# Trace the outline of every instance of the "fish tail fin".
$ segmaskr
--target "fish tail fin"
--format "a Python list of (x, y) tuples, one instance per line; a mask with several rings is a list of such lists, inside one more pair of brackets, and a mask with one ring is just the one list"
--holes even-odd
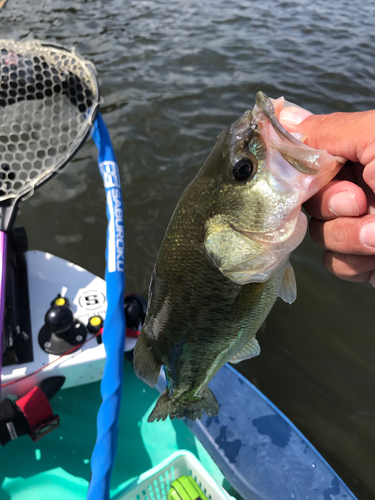
[(158, 380), (162, 364), (152, 353), (149, 348), (147, 344), (146, 337), (144, 330), (142, 330), (137, 340), (134, 352), (134, 356), (133, 360), (135, 373), (137, 376), (151, 387), (155, 386)]
[(168, 389), (163, 392), (158, 399), (155, 407), (148, 418), (148, 422), (152, 422), (155, 420), (165, 420), (169, 415), (171, 419), (177, 418), (180, 419), (185, 417), (191, 420), (202, 419), (204, 410), (208, 416), (216, 416), (219, 412), (219, 405), (214, 395), (210, 389), (206, 387), (201, 397), (196, 397), (192, 400), (182, 396), (180, 399), (169, 398)]

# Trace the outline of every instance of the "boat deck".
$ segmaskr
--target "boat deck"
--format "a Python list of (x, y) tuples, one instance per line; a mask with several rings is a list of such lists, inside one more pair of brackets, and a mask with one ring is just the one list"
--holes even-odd
[[(99, 382), (60, 391), (51, 401), (52, 408), (60, 417), (60, 427), (36, 442), (25, 436), (7, 445), (0, 452), (1, 460), (0, 475), (2, 483), (0, 494), (0, 500), (24, 500), (26, 490), (28, 500), (39, 500), (44, 497), (56, 500), (82, 500), (86, 498), (90, 475), (90, 460), (96, 437), (96, 418), (101, 399)], [(158, 391), (147, 386), (135, 376), (131, 364), (125, 360), (124, 365), (124, 382), (117, 456), (112, 476), (111, 496), (118, 493), (141, 474), (158, 464), (179, 449), (186, 449), (193, 453), (207, 470), (220, 485), (228, 485), (223, 475), (198, 440), (182, 421), (166, 421), (148, 425), (147, 418), (159, 395)]]

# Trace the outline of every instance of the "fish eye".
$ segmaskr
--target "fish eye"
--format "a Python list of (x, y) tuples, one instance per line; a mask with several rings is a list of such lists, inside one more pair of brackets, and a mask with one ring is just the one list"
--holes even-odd
[(242, 181), (246, 180), (251, 177), (255, 170), (255, 167), (253, 162), (248, 158), (244, 158), (235, 163), (233, 167), (233, 177), (238, 181)]

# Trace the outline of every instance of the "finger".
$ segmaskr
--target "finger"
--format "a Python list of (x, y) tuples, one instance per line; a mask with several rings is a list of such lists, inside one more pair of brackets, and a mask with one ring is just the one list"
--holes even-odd
[(282, 109), (279, 115), (279, 120), (286, 130), (290, 132), (298, 132), (304, 134), (306, 137), (305, 143), (313, 148), (326, 150), (333, 155), (341, 156), (355, 162), (359, 162), (365, 165), (371, 161), (375, 156), (375, 131), (373, 131), (373, 124), (375, 120), (375, 110), (369, 111), (349, 113), (334, 113), (327, 115), (308, 115), (306, 118), (306, 111), (296, 107), (287, 107)]
[[(346, 180), (351, 182), (361, 188), (367, 200), (367, 208), (366, 212), (370, 214), (375, 214), (375, 160), (364, 167), (362, 164), (348, 161), (338, 173), (334, 179), (335, 180)], [(363, 197), (357, 189), (353, 194), (357, 199), (361, 207), (361, 199), (357, 196), (361, 196), (363, 202)], [(360, 209), (360, 213), (362, 213), (361, 208)]]
[(303, 205), (308, 214), (315, 218), (322, 220), (330, 220), (340, 216), (357, 216), (365, 214), (367, 209), (367, 201), (365, 193), (359, 186), (348, 181), (333, 180), (325, 186), (315, 195)]
[(347, 281), (360, 282), (366, 282), (370, 280), (372, 273), (375, 269), (375, 256), (359, 255), (350, 255), (327, 251), (323, 255), (323, 260), (324, 264), (329, 271), (338, 277)]
[(366, 184), (370, 187), (373, 193), (375, 192), (375, 159), (368, 163), (364, 169), (363, 174), (363, 179)]
[(339, 217), (335, 219), (327, 221), (322, 221), (312, 217), (309, 226), (311, 236), (314, 241), (326, 250), (347, 254), (368, 255), (375, 255), (375, 215), (365, 215), (357, 217)]
[(335, 177), (335, 179), (342, 180), (346, 180), (359, 185), (362, 187), (363, 184), (365, 184), (363, 180), (363, 172), (364, 166), (359, 163), (360, 162), (355, 162), (347, 161), (343, 167), (340, 170)]

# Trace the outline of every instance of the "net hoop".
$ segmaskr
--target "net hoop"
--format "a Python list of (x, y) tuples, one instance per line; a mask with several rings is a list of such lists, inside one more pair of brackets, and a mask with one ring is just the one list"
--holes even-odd
[(85, 141), (89, 134), (97, 114), (100, 97), (94, 66), (80, 55), (76, 51), (58, 44), (52, 44), (35, 40), (24, 42), (9, 40), (0, 40), (0, 205), (16, 203), (20, 199), (44, 183), (67, 164)]

